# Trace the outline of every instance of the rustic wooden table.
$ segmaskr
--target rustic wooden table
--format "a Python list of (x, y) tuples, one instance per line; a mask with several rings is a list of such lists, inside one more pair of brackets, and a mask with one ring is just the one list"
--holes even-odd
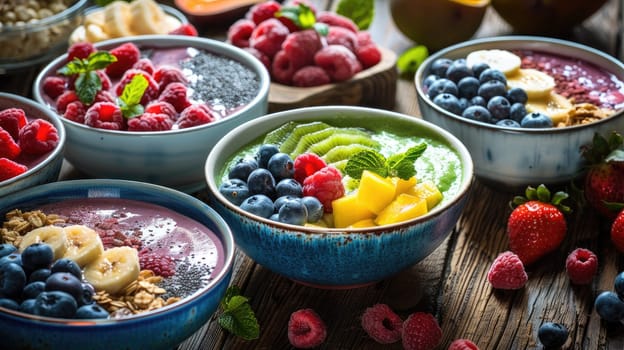
[[(614, 276), (624, 268), (624, 262), (609, 241), (605, 225), (591, 211), (578, 211), (569, 217), (569, 229), (566, 239), (558, 250), (529, 269), (529, 281), (523, 290), (505, 292), (492, 289), (485, 278), (492, 260), (501, 252), (507, 250), (505, 226), (510, 210), (507, 204), (513, 194), (495, 191), (475, 180), (464, 213), (449, 238), (426, 259), (394, 277), (366, 287), (350, 290), (324, 290), (307, 287), (277, 275), (257, 264), (243, 254), (238, 254), (232, 284), (238, 285), (249, 299), (261, 326), (260, 339), (244, 341), (223, 331), (213, 319), (180, 346), (179, 350), (212, 349), (277, 349), (290, 348), (287, 336), (287, 323), (291, 312), (303, 308), (314, 308), (328, 325), (328, 336), (321, 348), (328, 349), (401, 349), (401, 344), (381, 346), (367, 336), (360, 325), (359, 318), (364, 309), (376, 303), (387, 303), (404, 317), (415, 311), (433, 312), (441, 325), (444, 337), (440, 349), (446, 349), (453, 339), (469, 338), (482, 349), (533, 349), (542, 347), (537, 340), (537, 330), (544, 321), (562, 322), (571, 331), (565, 349), (624, 349), (624, 326), (604, 324), (593, 309), (594, 298), (600, 291), (613, 289)], [(602, 9), (566, 38), (595, 47), (622, 59), (622, 1), (611, 0)], [(586, 247), (597, 253), (600, 262), (599, 273), (590, 286), (572, 287), (565, 273), (564, 262), (568, 252), (577, 247)], [(377, 0), (376, 15), (370, 30), (376, 42), (399, 53), (414, 44), (397, 31), (390, 18), (387, 1)], [(397, 86), (395, 111), (419, 117), (415, 88), (411, 81), (399, 80)], [(29, 96), (32, 82), (37, 73), (37, 69), (18, 74), (0, 77), (0, 90)], [(488, 9), (484, 22), (475, 36), (480, 37), (513, 33), (492, 9)], [(226, 27), (201, 28), (201, 35), (224, 40)], [(313, 0), (318, 9), (332, 9), (337, 1)], [(65, 164), (62, 179), (82, 177)]]

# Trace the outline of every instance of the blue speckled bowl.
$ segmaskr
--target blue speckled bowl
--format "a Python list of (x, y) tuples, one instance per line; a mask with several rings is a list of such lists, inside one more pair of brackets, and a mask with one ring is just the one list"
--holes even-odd
[[(223, 137), (214, 147), (207, 158), (205, 169), (211, 204), (226, 220), (234, 233), (237, 244), (246, 254), (260, 264), (276, 273), (305, 284), (326, 288), (349, 288), (377, 282), (393, 275), (425, 258), (447, 237), (461, 214), (472, 179), (472, 161), (466, 149), (458, 140), (443, 129), (417, 118), (377, 109), (342, 106), (328, 106), (297, 109), (268, 115), (241, 125)], [(229, 202), (218, 190), (225, 164), (243, 148), (259, 137), (287, 122), (304, 121), (324, 121), (331, 124), (339, 123), (344, 126), (356, 126), (384, 128), (390, 126), (400, 129), (406, 134), (414, 137), (427, 135), (444, 143), (458, 155), (461, 165), (455, 182), (456, 190), (446, 196), (443, 202), (426, 215), (403, 223), (364, 229), (327, 229), (284, 224), (265, 219), (246, 212)]]
[(0, 336), (4, 349), (46, 349), (50, 350), (83, 349), (140, 349), (153, 350), (157, 349), (170, 350), (190, 336), (210, 320), (226, 290), (231, 278), (235, 248), (232, 234), (228, 226), (220, 216), (206, 204), (195, 198), (180, 192), (160, 186), (137, 182), (121, 180), (75, 180), (58, 182), (39, 186), (2, 198), (0, 209), (0, 215), (4, 218), (5, 213), (14, 208), (28, 209), (34, 206), (69, 199), (96, 197), (131, 199), (164, 206), (195, 220), (208, 227), (221, 241), (224, 252), (224, 267), (214, 275), (210, 283), (177, 303), (155, 310), (123, 319), (111, 320), (87, 320), (75, 321), (36, 316), (10, 310), (0, 307)]
[(11, 108), (19, 108), (23, 109), (28, 117), (33, 119), (40, 118), (48, 121), (56, 127), (59, 138), (58, 146), (42, 160), (24, 173), (10, 179), (4, 181), (0, 181), (0, 198), (14, 192), (45, 183), (56, 181), (59, 175), (63, 161), (63, 152), (66, 140), (66, 133), (63, 124), (54, 112), (39, 104), (29, 99), (17, 95), (0, 92), (0, 110)]
[(424, 119), (444, 128), (461, 140), (469, 150), (475, 164), (475, 176), (498, 189), (513, 191), (531, 185), (564, 183), (582, 174), (584, 162), (581, 156), (580, 147), (590, 143), (595, 132), (605, 135), (614, 130), (624, 132), (624, 109), (610, 117), (593, 123), (563, 128), (523, 129), (502, 127), (466, 119), (444, 110), (431, 102), (422, 89), (422, 81), (428, 74), (432, 62), (441, 57), (460, 58), (475, 50), (486, 49), (527, 49), (582, 59), (610, 72), (620, 79), (624, 81), (624, 64), (616, 59), (589, 47), (566, 41), (548, 38), (525, 36), (509, 36), (478, 39), (451, 46), (432, 55), (419, 68), (415, 77), (415, 82), (420, 110)]
[[(207, 52), (228, 57), (248, 67), (258, 75), (259, 89), (257, 96), (245, 106), (227, 117), (211, 123), (191, 128), (157, 132), (135, 132), (106, 130), (94, 128), (62, 118), (67, 132), (67, 141), (65, 157), (75, 168), (90, 176), (98, 178), (114, 178), (141, 181), (163, 185), (187, 192), (193, 192), (205, 187), (202, 166), (211, 148), (221, 136), (242, 123), (255, 118), (266, 113), (268, 109), (268, 95), (270, 79), (265, 67), (254, 57), (243, 50), (219, 41), (197, 37), (170, 35), (148, 35), (108, 40), (95, 44), (98, 49), (110, 49), (127, 42), (132, 42), (139, 47), (192, 47), (206, 50)], [(68, 55), (64, 54), (48, 64), (37, 77), (33, 87), (33, 94), (36, 100), (49, 107), (51, 103), (46, 97), (42, 89), (42, 83), (45, 77), (52, 75), (65, 64)]]

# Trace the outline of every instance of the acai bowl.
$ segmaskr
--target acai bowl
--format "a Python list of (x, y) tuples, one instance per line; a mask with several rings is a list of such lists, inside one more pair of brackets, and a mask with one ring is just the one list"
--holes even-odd
[[(424, 119), (445, 128), (465, 143), (475, 163), (475, 174), (479, 179), (500, 189), (520, 188), (528, 185), (565, 183), (581, 175), (585, 165), (581, 152), (581, 146), (590, 144), (595, 133), (605, 134), (624, 129), (624, 65), (612, 57), (595, 49), (579, 44), (557, 39), (526, 36), (512, 36), (478, 39), (451, 46), (432, 55), (418, 70), (415, 79), (419, 105)], [(482, 106), (489, 110), (487, 105), (492, 98), (504, 105), (503, 97), (508, 100), (506, 109), (509, 113), (516, 102), (507, 95), (512, 88), (519, 88), (525, 91), (523, 106), (526, 114), (520, 113), (516, 123), (521, 124), (523, 117), (536, 111), (535, 118), (526, 118), (530, 122), (536, 122), (530, 127), (519, 127), (515, 124), (496, 124), (502, 119), (514, 119), (513, 117), (487, 118), (461, 116), (467, 109), (480, 110), (468, 101), (464, 109), (445, 109), (440, 102), (453, 87), (443, 87), (439, 97), (430, 95), (431, 83), (436, 80), (429, 78), (436, 69), (434, 62), (444, 59), (461, 63), (472, 66), (480, 58), (500, 68), (506, 82), (490, 82), (486, 84), (494, 90), (503, 89), (499, 97), (487, 96)], [(455, 73), (454, 79), (461, 80), (459, 69)]]
[[(79, 171), (89, 176), (103, 178), (115, 178), (149, 182), (191, 192), (196, 191), (205, 186), (201, 167), (210, 149), (219, 138), (235, 126), (264, 114), (268, 107), (269, 78), (264, 66), (248, 53), (224, 43), (204, 38), (174, 35), (148, 35), (103, 41), (94, 45), (95, 51), (111, 53), (117, 48), (131, 46), (140, 52), (130, 54), (137, 63), (128, 68), (118, 63), (114, 70), (110, 66), (97, 70), (103, 85), (89, 102), (83, 102), (72, 89), (79, 80), (75, 75), (63, 76), (58, 70), (68, 66), (68, 54), (58, 57), (42, 70), (34, 83), (33, 92), (35, 99), (58, 113), (67, 130), (67, 145), (64, 157)], [(120, 110), (120, 99), (126, 87), (138, 75), (146, 79), (148, 86), (132, 105), (142, 109), (133, 117), (127, 117)], [(160, 108), (147, 105), (165, 101), (171, 106)], [(90, 113), (91, 107), (106, 102), (106, 107)], [(47, 82), (53, 78), (60, 78), (59, 88)], [(150, 114), (151, 121), (143, 121), (143, 114)], [(174, 102), (174, 96), (181, 95), (181, 99)], [(182, 113), (192, 107), (192, 111)]]
[[(58, 240), (66, 239), (66, 248), (59, 259), (55, 259), (45, 281), (46, 287), (35, 299), (35, 306), (29, 306), (26, 300), (22, 301), (17, 310), (11, 309), (4, 299), (0, 310), (0, 333), (10, 349), (68, 349), (78, 348), (101, 349), (172, 349), (209, 321), (225, 292), (231, 277), (235, 246), (230, 229), (220, 216), (204, 203), (186, 194), (161, 186), (123, 180), (74, 180), (43, 185), (4, 197), (0, 209), (2, 217), (3, 255), (7, 245), (17, 244), (21, 263), (27, 271), (26, 249), (21, 247), (36, 236), (40, 242), (54, 246)], [(47, 309), (43, 305), (60, 306), (41, 294), (65, 290), (51, 287), (48, 280), (62, 270), (55, 270), (55, 264), (68, 258), (79, 263), (83, 276), (83, 285), (89, 284), (95, 289), (90, 293), (92, 300), (78, 300), (78, 304), (98, 305), (107, 311), (108, 315), (86, 317), (65, 313), (69, 306)], [(92, 262), (85, 264), (67, 256), (74, 253), (73, 248), (85, 249), (91, 246), (86, 235), (76, 235), (77, 227), (95, 233), (104, 248)], [(129, 282), (124, 276), (130, 269), (128, 250), (133, 250), (140, 260), (138, 277), (117, 292), (111, 292), (112, 283)], [(99, 283), (91, 276), (94, 268), (101, 271), (100, 282), (110, 277), (108, 285)], [(3, 265), (15, 265), (15, 261), (6, 262), (14, 253), (3, 257)], [(28, 272), (28, 278), (38, 281), (35, 277), (41, 269)], [(87, 292), (80, 297), (89, 298)], [(1, 285), (4, 291), (8, 282)], [(8, 293), (2, 299), (11, 297)], [(106, 265), (102, 257), (109, 261)]]
[[(425, 258), (448, 236), (461, 214), (472, 179), (472, 162), (466, 148), (453, 136), (436, 126), (413, 117), (376, 109), (340, 106), (328, 106), (297, 109), (268, 115), (242, 125), (226, 135), (217, 143), (207, 158), (205, 169), (211, 204), (232, 227), (238, 246), (255, 261), (274, 272), (306, 285), (324, 288), (352, 288), (376, 282), (389, 277)], [(270, 212), (259, 212), (232, 201), (232, 197), (243, 196), (243, 191), (225, 191), (224, 183), (239, 181), (230, 177), (232, 166), (239, 163), (239, 159), (250, 160), (267, 141), (268, 136), (272, 144), (282, 144), (272, 137), (283, 135), (330, 135), (335, 129), (346, 140), (334, 140), (350, 154), (359, 151), (347, 148), (367, 145), (367, 137), (371, 139), (370, 147), (386, 156), (423, 144), (427, 145), (423, 154), (408, 167), (417, 172), (414, 182), (372, 176), (374, 182), (391, 191), (390, 197), (380, 189), (378, 199), (369, 201), (373, 206), (386, 200), (386, 208), (400, 196), (397, 183), (409, 183), (410, 188), (426, 183), (433, 184), (440, 192), (437, 203), (427, 211), (427, 203), (423, 204), (425, 211), (420, 216), (391, 223), (381, 220), (383, 209), (379, 207), (368, 209), (360, 207), (353, 195), (362, 194), (362, 187), (355, 185), (364, 183), (364, 171), (359, 181), (350, 181), (346, 176), (339, 180), (328, 178), (341, 173), (348, 160), (327, 159), (327, 165), (305, 176), (304, 185), (313, 177), (322, 176), (314, 184), (332, 191), (341, 187), (344, 192), (332, 199), (307, 192), (306, 197), (315, 196), (322, 202), (323, 212), (312, 220), (314, 210), (306, 208), (307, 221), (291, 221), (284, 208), (296, 208), (297, 204), (282, 203), (276, 217), (272, 215), (280, 200), (268, 193)], [(297, 169), (301, 159), (317, 153), (301, 150), (300, 156), (292, 158)], [(273, 159), (281, 159), (289, 150), (284, 149), (270, 157), (268, 164), (273, 164)], [(247, 195), (246, 202), (252, 202), (259, 195)], [(330, 127), (313, 132), (309, 129), (324, 125)], [(252, 188), (253, 171), (248, 177), (249, 188)], [(288, 129), (297, 124), (301, 129)], [(294, 179), (282, 179), (280, 183)]]

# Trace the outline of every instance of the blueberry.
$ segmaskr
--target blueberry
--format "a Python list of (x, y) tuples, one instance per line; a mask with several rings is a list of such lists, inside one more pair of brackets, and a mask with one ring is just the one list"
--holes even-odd
[(269, 159), (275, 154), (279, 152), (279, 148), (275, 145), (271, 144), (263, 144), (257, 150), (255, 158), (259, 168), (267, 168)]
[(568, 330), (564, 325), (557, 323), (550, 322), (546, 322), (541, 325), (538, 331), (538, 337), (541, 343), (547, 348), (558, 348), (564, 345), (567, 340), (568, 336)]
[(284, 223), (296, 225), (304, 225), (307, 221), (307, 210), (305, 205), (298, 199), (294, 200), (285, 201), (278, 211), (278, 220)]
[(267, 168), (271, 173), (276, 181), (288, 178), (292, 178), (294, 174), (294, 163), (292, 159), (288, 154), (279, 152), (273, 155), (268, 161)]
[(445, 75), (448, 68), (453, 62), (451, 59), (445, 58), (439, 58), (432, 62), (430, 69), (431, 73), (440, 77), (446, 76)]
[(471, 105), (470, 101), (467, 99), (463, 97), (458, 99), (459, 109), (460, 107), (460, 113), (457, 114), (461, 115), (462, 112)]
[(291, 178), (286, 178), (278, 182), (276, 186), (276, 195), (279, 197), (289, 195), (296, 197), (301, 197), (303, 194), (303, 188), (299, 182)]
[(609, 291), (605, 291), (600, 294), (595, 300), (594, 306), (596, 311), (601, 318), (606, 321), (611, 322), (619, 322), (624, 319), (624, 301), (618, 298), (618, 296), (615, 292)]
[(520, 123), (523, 128), (547, 128), (553, 126), (552, 121), (549, 117), (541, 113), (537, 112), (533, 112), (527, 114), (521, 121)]
[(457, 97), (458, 93), (458, 89), (455, 83), (448, 79), (442, 78), (432, 83), (428, 90), (428, 95), (430, 99), (434, 99), (438, 94), (448, 93)]
[(438, 76), (434, 74), (430, 74), (423, 80), (422, 84), (425, 89), (429, 89), (429, 88), (433, 82), (440, 78)]
[(273, 199), (275, 192), (275, 180), (273, 176), (269, 170), (260, 168), (253, 171), (249, 176), (247, 183), (250, 195), (261, 194)]
[(305, 205), (307, 212), (308, 216), (308, 222), (312, 223), (316, 222), (322, 218), (324, 213), (324, 208), (321, 202), (316, 197), (312, 196), (303, 196), (301, 202)]
[(248, 177), (253, 170), (258, 169), (258, 164), (255, 159), (239, 159), (231, 168), (228, 174), (228, 179), (239, 179), (245, 181), (249, 178)]
[(10, 298), (8, 298), (0, 297), (0, 307), (2, 307), (13, 310), (19, 310), (19, 304), (14, 300)]
[(618, 274), (614, 280), (614, 287), (615, 291), (620, 299), (624, 300), (624, 272), (622, 272)]
[(22, 252), (22, 265), (26, 270), (33, 271), (40, 268), (46, 268), (50, 266), (54, 260), (54, 253), (52, 249), (49, 245), (44, 243), (36, 242), (26, 247)]
[(78, 305), (84, 305), (91, 304), (94, 302), (93, 297), (95, 294), (95, 289), (90, 283), (84, 282), (82, 284), (82, 292), (81, 296), (77, 301)]
[(24, 299), (19, 306), (19, 311), (30, 314), (35, 314), (35, 307), (36, 299)]
[(517, 121), (510, 119), (502, 119), (498, 121), (497, 120), (496, 125), (499, 126), (506, 127), (519, 128), (521, 127), (519, 123)]
[(269, 218), (271, 220), (277, 222), (279, 222), (279, 217), (278, 213), (276, 213), (272, 214)]
[(498, 80), (491, 80), (484, 83), (482, 83), (478, 90), (478, 95), (482, 97), (488, 102), (492, 97), (499, 96), (506, 96), (506, 85)]
[(219, 187), (219, 192), (229, 201), (234, 204), (238, 206), (249, 196), (249, 189), (247, 185), (247, 182), (240, 179), (228, 179), (222, 183)]
[(490, 112), (493, 118), (497, 120), (505, 119), (509, 118), (510, 112), (510, 103), (505, 97), (501, 96), (495, 96), (488, 101), (487, 108)]
[(71, 295), (75, 300), (79, 300), (82, 296), (83, 291), (82, 286), (81, 280), (77, 278), (72, 274), (68, 272), (59, 272), (51, 274), (46, 280), (45, 283), (45, 291), (62, 291), (67, 293)]
[(488, 68), (483, 71), (479, 76), (479, 80), (482, 84), (488, 81), (494, 80), (499, 81), (505, 85), (507, 84), (506, 76), (499, 70), (491, 68)]
[(472, 66), (471, 68), (475, 77), (479, 77), (483, 71), (484, 71), (489, 68), (490, 68), (489, 64), (488, 64), (484, 62), (478, 62), (473, 65)]
[(507, 97), (511, 104), (516, 103), (526, 104), (528, 100), (528, 96), (525, 90), (521, 88), (517, 87), (516, 87), (509, 89), (507, 92)]
[(296, 196), (289, 195), (285, 195), (277, 198), (274, 203), (274, 211), (275, 213), (279, 212), (280, 207), (287, 201), (293, 200), (297, 200), (300, 199)]
[(444, 93), (436, 96), (433, 100), (434, 104), (435, 104), (444, 109), (452, 113), (459, 115), (462, 113), (459, 101), (454, 95), (448, 93)]
[(66, 258), (62, 258), (57, 260), (52, 264), (51, 268), (51, 273), (63, 272), (67, 272), (73, 274), (77, 279), (82, 279), (82, 271), (79, 265), (74, 261), (70, 259)]
[(26, 275), (23, 269), (20, 265), (13, 263), (6, 263), (1, 265), (0, 266), (0, 295), (10, 297), (19, 296), (23, 289), (26, 284)]
[(527, 112), (524, 104), (517, 102), (511, 105), (509, 113), (509, 117), (519, 123), (521, 122), (521, 121), (528, 112)]
[(269, 218), (274, 212), (274, 205), (270, 198), (265, 195), (258, 194), (247, 198), (243, 202), (240, 207), (244, 210), (248, 212), (265, 218)]
[(466, 77), (473, 77), (473, 73), (466, 63), (466, 59), (456, 59), (447, 69), (446, 74), (446, 78), (451, 80), (456, 83), (462, 79)]
[(35, 300), (34, 309), (35, 314), (43, 316), (63, 318), (73, 318), (77, 309), (77, 304), (74, 298), (69, 294), (64, 291), (45, 291), (39, 294)]
[(17, 247), (10, 243), (3, 243), (5, 244), (0, 244), (0, 258), (16, 252), (17, 251)]
[(488, 123), (492, 123), (493, 121), (492, 117), (490, 113), (486, 107), (478, 106), (470, 106), (462, 113), (462, 117), (482, 122)]
[(487, 103), (487, 102), (482, 96), (478, 96), (478, 95), (470, 99), (470, 105), (477, 105), (479, 106), (486, 107)]
[(15, 252), (0, 258), (0, 265), (2, 265), (6, 263), (14, 263), (19, 265), (22, 266), (22, 262), (21, 255), (19, 252)]
[(100, 306), (96, 304), (92, 304), (88, 305), (84, 305), (78, 308), (75, 314), (75, 318), (80, 319), (105, 319), (109, 317), (109, 313), (104, 309)]
[(465, 77), (460, 80), (457, 85), (458, 91), (458, 96), (470, 99), (477, 96), (478, 91), (480, 84), (479, 80), (472, 76), (468, 76), (470, 77)]
[(28, 283), (31, 283), (37, 281), (45, 281), (51, 274), (51, 270), (47, 268), (41, 268), (31, 272), (28, 277)]
[(41, 281), (37, 281), (26, 284), (26, 285), (23, 289), (22, 294), (22, 298), (25, 299), (32, 299), (36, 298), (39, 294), (45, 290), (45, 282)]

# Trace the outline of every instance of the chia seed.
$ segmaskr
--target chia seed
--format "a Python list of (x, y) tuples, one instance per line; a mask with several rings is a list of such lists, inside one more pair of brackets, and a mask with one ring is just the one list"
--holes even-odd
[(167, 291), (163, 298), (165, 299), (169, 297), (181, 297), (183, 298), (190, 295), (206, 285), (212, 278), (210, 277), (214, 268), (212, 267), (201, 266), (184, 261), (185, 262), (179, 262), (176, 268), (176, 273), (172, 276), (164, 279), (158, 285)]

